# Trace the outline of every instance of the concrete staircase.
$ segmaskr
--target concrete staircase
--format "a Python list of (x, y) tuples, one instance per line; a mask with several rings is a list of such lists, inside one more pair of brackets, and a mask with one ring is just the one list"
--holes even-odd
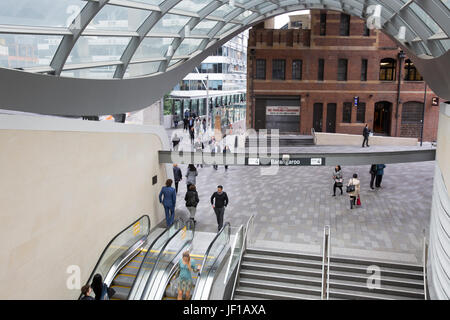
[[(322, 257), (318, 256), (259, 249), (247, 249), (243, 257), (239, 279), (234, 298), (235, 300), (268, 299), (279, 299), (286, 300), (291, 299), (312, 300), (321, 298), (322, 269)], [(413, 299), (424, 299), (422, 266), (373, 261), (339, 258), (330, 258), (329, 299), (345, 299), (396, 300)], [(381, 280), (379, 289), (369, 289), (366, 282), (372, 274), (367, 272), (369, 266), (377, 266), (381, 272)]]

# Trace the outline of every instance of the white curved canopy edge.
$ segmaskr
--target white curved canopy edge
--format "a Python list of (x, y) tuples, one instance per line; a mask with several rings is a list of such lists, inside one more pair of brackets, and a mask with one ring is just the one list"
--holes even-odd
[[(263, 20), (281, 14), (304, 9), (328, 9), (347, 13), (366, 20), (371, 18), (368, 8), (374, 5), (381, 5), (383, 9), (380, 18), (381, 29), (392, 38), (410, 57), (433, 91), (441, 97), (450, 100), (450, 52), (446, 50), (450, 32), (450, 12), (448, 8), (447, 0), (430, 0), (424, 1), (398, 0), (394, 1), (378, 0), (253, 0), (247, 1), (235, 0), (235, 7), (230, 7), (228, 1), (212, 0), (165, 0), (157, 6), (145, 6), (150, 13), (132, 36), (117, 65), (113, 79), (93, 79), (71, 78), (60, 76), (67, 66), (67, 59), (81, 36), (93, 33), (85, 28), (107, 5), (122, 6), (136, 6), (137, 2), (125, 0), (89, 0), (68, 28), (70, 32), (64, 35), (47, 71), (54, 75), (19, 70), (0, 68), (0, 107), (4, 109), (45, 114), (78, 116), (85, 115), (115, 114), (138, 110), (150, 105), (172, 89), (184, 76), (190, 72), (215, 50), (237, 34)], [(159, 36), (151, 31), (164, 16), (176, 14), (189, 16), (185, 25), (172, 40), (171, 47), (159, 61), (157, 71), (151, 75), (133, 78), (124, 78), (127, 67), (131, 64), (141, 42), (148, 36)], [(206, 36), (200, 37), (200, 44), (186, 57), (176, 56), (176, 51), (187, 38), (194, 37), (188, 33), (204, 20), (218, 21)], [(181, 2), (206, 2), (196, 14), (176, 9)], [(0, 26), (0, 32), (20, 33), (29, 32), (17, 27), (4, 27)], [(228, 13), (221, 18), (212, 15), (221, 6), (229, 6)], [(404, 27), (406, 37), (398, 38), (399, 30)], [(57, 32), (49, 30), (41, 30), (31, 34)], [(433, 16), (433, 24), (428, 20)], [(180, 61), (171, 66), (176, 60)]]

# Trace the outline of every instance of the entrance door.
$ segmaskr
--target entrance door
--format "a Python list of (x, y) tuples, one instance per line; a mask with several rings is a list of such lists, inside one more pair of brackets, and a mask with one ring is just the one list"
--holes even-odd
[(336, 131), (336, 113), (337, 105), (334, 103), (329, 103), (327, 106), (327, 125), (326, 132), (331, 133), (335, 133)]
[(323, 104), (321, 103), (315, 103), (313, 107), (313, 127), (316, 132), (322, 132), (323, 111)]
[(383, 101), (375, 104), (374, 123), (373, 128), (373, 132), (378, 134), (385, 135), (390, 135), (390, 128), (391, 116), (392, 104), (389, 102)]

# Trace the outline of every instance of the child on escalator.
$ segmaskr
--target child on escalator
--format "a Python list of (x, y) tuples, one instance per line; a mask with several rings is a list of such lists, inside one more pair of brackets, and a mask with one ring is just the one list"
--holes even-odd
[(180, 269), (178, 281), (178, 300), (183, 300), (183, 294), (185, 292), (186, 300), (190, 300), (191, 296), (191, 290), (193, 289), (194, 285), (191, 272), (198, 272), (199, 270), (191, 260), (189, 251), (185, 251), (182, 256), (182, 260), (181, 258), (179, 264)]

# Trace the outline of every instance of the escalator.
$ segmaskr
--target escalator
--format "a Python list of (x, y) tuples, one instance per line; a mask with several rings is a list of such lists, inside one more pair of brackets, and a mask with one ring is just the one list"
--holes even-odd
[[(208, 300), (210, 292), (216, 276), (216, 271), (223, 261), (226, 253), (229, 247), (231, 228), (230, 224), (226, 223), (213, 239), (206, 250), (203, 254), (191, 254), (191, 259), (199, 270), (198, 274), (193, 275), (194, 285), (191, 295), (191, 300)], [(177, 285), (179, 273), (179, 262), (184, 251), (188, 248), (191, 252), (195, 252), (196, 249), (191, 240), (177, 255), (172, 254), (168, 260), (172, 259), (169, 266), (166, 268), (166, 272), (158, 286), (158, 290), (154, 290), (155, 294), (151, 298), (159, 300), (176, 300), (178, 295)], [(184, 295), (183, 299), (187, 298)], [(164, 255), (165, 252), (160, 253)]]
[(146, 276), (152, 269), (160, 250), (173, 235), (185, 227), (181, 220), (176, 221), (169, 229), (159, 228), (150, 229), (150, 219), (148, 215), (144, 215), (119, 233), (110, 241), (102, 253), (91, 274), (87, 282), (90, 285), (95, 274), (101, 274), (104, 283), (115, 290), (114, 295), (109, 299), (114, 300), (124, 300), (129, 299), (133, 287), (142, 282), (141, 278)]

